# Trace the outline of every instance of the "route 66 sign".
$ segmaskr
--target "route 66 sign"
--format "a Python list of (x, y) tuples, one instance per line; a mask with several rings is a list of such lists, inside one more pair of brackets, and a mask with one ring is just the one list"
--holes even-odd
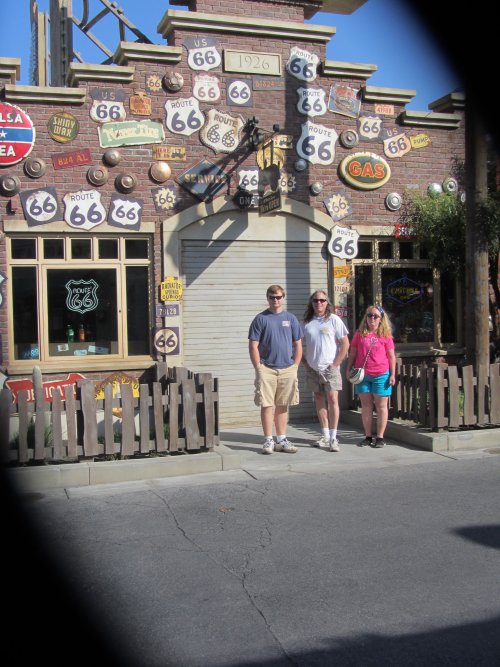
[(190, 136), (196, 131), (200, 130), (203, 126), (206, 118), (200, 109), (198, 100), (193, 97), (189, 98), (169, 99), (165, 104), (165, 108), (167, 113), (165, 122), (167, 127), (172, 133)]
[(199, 100), (203, 102), (214, 102), (220, 99), (220, 92), (219, 81), (217, 77), (209, 75), (196, 75), (194, 79), (193, 95)]
[(244, 106), (249, 107), (253, 105), (252, 96), (252, 81), (249, 79), (231, 79), (226, 82), (227, 99), (227, 103), (231, 105)]
[(290, 51), (289, 59), (286, 65), (286, 69), (291, 75), (300, 80), (308, 82), (314, 81), (317, 75), (317, 66), (319, 62), (319, 57), (315, 54), (311, 53), (304, 49), (297, 47), (293, 47)]
[(352, 209), (351, 204), (344, 190), (339, 192), (335, 193), (330, 197), (324, 199), (324, 203), (330, 215), (334, 221), (339, 221), (352, 213)]
[(173, 188), (168, 186), (162, 186), (151, 190), (156, 211), (160, 213), (173, 209), (177, 200), (177, 195)]
[(76, 229), (90, 230), (103, 222), (106, 217), (106, 212), (101, 202), (101, 194), (95, 190), (90, 190), (86, 191), (79, 191), (66, 194), (63, 199), (65, 206), (65, 211), (64, 218), (67, 224)]
[(143, 199), (114, 194), (111, 199), (108, 215), (108, 222), (110, 225), (131, 230), (139, 230), (140, 228), (143, 205)]
[(206, 123), (200, 132), (200, 139), (202, 143), (216, 152), (232, 153), (237, 147), (241, 140), (241, 135), (244, 125), (244, 119), (240, 116), (232, 117), (231, 115), (214, 109), (210, 109), (207, 114), (207, 118)]
[(302, 133), (297, 143), (296, 149), (299, 156), (304, 159), (314, 164), (328, 165), (333, 163), (335, 156), (335, 145), (338, 138), (337, 132), (333, 129), (308, 121), (302, 125)]
[(390, 130), (387, 130), (384, 141), (384, 154), (389, 158), (399, 158), (409, 152), (412, 148), (410, 140), (400, 128), (395, 127)]
[(60, 211), (55, 187), (47, 187), (42, 189), (22, 191), (19, 196), (23, 207), (25, 216), (29, 226), (33, 226), (45, 224), (60, 219)]
[(297, 106), (298, 112), (311, 117), (325, 115), (327, 108), (325, 97), (325, 91), (320, 88), (303, 88), (301, 87), (296, 90), (299, 98)]
[(124, 103), (125, 95), (124, 91), (105, 88), (100, 89), (92, 89), (90, 92), (93, 102), (90, 109), (90, 115), (91, 119), (99, 123), (125, 120), (126, 114)]
[(328, 250), (330, 254), (341, 259), (352, 259), (356, 257), (358, 253), (358, 242), (359, 234), (357, 231), (336, 225), (331, 229), (331, 238), (328, 245)]
[(193, 70), (201, 70), (208, 71), (221, 65), (221, 56), (216, 47), (216, 42), (214, 38), (208, 37), (200, 38), (189, 38), (185, 40), (184, 45), (188, 51), (188, 66)]
[(379, 140), (383, 126), (383, 122), (381, 118), (377, 116), (361, 115), (358, 119), (358, 129), (360, 138), (369, 141), (375, 141)]
[(239, 184), (238, 184), (240, 188), (249, 192), (256, 192), (258, 188), (259, 176), (258, 169), (254, 168), (255, 169), (243, 169), (238, 172), (239, 180)]

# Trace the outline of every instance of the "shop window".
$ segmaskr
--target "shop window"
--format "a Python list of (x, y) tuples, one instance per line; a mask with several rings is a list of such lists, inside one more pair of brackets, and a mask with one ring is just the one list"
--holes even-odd
[[(58, 239), (48, 237), (31, 239), (9, 238), (11, 276), (9, 300), (12, 304), (13, 342), (11, 357), (15, 360), (35, 360), (50, 362), (63, 358), (97, 357), (102, 358), (109, 356), (120, 358), (150, 355), (150, 305), (151, 283), (150, 239), (146, 238), (133, 239), (121, 238), (103, 239), (70, 237)], [(36, 256), (43, 256), (42, 260), (36, 262)]]
[(409, 241), (401, 242), (394, 240), (363, 239), (357, 246), (363, 245), (363, 254), (359, 253), (353, 262), (355, 271), (354, 292), (354, 326), (358, 325), (367, 307), (373, 303), (380, 303), (390, 316), (394, 329), (394, 338), (397, 343), (436, 345), (459, 343), (458, 316), (458, 288), (455, 281), (432, 270), (418, 243)]

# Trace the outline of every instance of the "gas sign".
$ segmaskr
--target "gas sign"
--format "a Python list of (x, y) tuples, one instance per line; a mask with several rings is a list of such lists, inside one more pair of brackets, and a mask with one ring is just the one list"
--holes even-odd
[(13, 165), (19, 162), (29, 154), (33, 148), (35, 141), (35, 129), (30, 118), (20, 107), (2, 102), (0, 105), (0, 167)]

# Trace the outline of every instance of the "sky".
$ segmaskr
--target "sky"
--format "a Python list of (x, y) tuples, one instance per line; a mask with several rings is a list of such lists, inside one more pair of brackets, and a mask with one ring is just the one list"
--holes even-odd
[[(327, 47), (327, 59), (376, 65), (378, 69), (368, 80), (367, 85), (415, 90), (416, 94), (406, 108), (412, 110), (427, 111), (430, 103), (451, 92), (462, 88), (461, 78), (448, 61), (439, 43), (434, 40), (421, 20), (412, 13), (405, 0), (369, 0), (351, 15), (318, 13), (309, 21), (314, 24), (336, 26), (336, 33)], [(21, 58), (21, 77), (18, 84), (29, 85), (30, 41), (30, 19), (29, 14), (30, 0), (19, 0), (9, 2), (0, 0), (0, 57)], [(169, 7), (169, 3), (162, 0), (122, 0), (118, 4), (124, 11), (125, 16), (155, 43), (165, 43), (157, 31), (158, 24)], [(75, 49), (81, 52), (87, 62), (101, 63), (105, 56), (93, 46), (88, 39), (75, 29)], [(114, 51), (118, 43), (118, 31), (114, 20), (107, 24), (103, 21), (95, 27), (95, 32), (109, 49)], [(99, 0), (90, 0), (90, 17), (95, 16), (103, 7)], [(80, 18), (82, 14), (82, 0), (73, 0), (73, 15)], [(48, 11), (50, 0), (38, 0), (39, 11)], [(128, 34), (127, 39), (135, 41), (135, 36)], [(177, 10), (186, 8), (174, 6)]]

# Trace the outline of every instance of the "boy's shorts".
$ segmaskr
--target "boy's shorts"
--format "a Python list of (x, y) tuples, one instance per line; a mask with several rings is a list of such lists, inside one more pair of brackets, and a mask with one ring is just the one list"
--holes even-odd
[(355, 394), (366, 393), (371, 393), (380, 396), (390, 396), (392, 393), (392, 386), (389, 382), (390, 373), (388, 370), (386, 373), (376, 376), (372, 376), (366, 375), (361, 383), (354, 385)]
[(298, 376), (297, 378), (298, 367), (294, 364), (290, 367), (277, 369), (268, 367), (261, 363), (256, 371), (254, 400), (255, 404), (260, 407), (297, 405), (299, 401)]
[(306, 385), (309, 390), (313, 392), (321, 392), (340, 391), (342, 388), (342, 379), (340, 369), (339, 367), (331, 367), (331, 366), (321, 371), (317, 371), (309, 367), (305, 367), (306, 375)]

